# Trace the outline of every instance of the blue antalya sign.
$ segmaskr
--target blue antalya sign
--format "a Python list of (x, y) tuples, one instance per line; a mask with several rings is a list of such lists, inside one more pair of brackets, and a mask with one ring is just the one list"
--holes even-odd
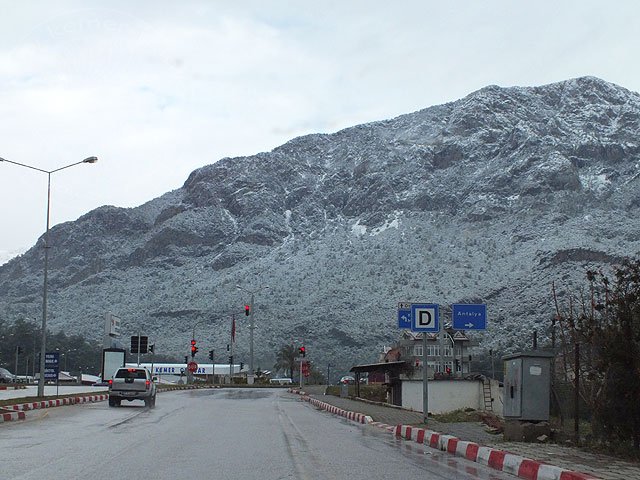
[(486, 304), (452, 304), (452, 314), (453, 328), (457, 330), (486, 330)]

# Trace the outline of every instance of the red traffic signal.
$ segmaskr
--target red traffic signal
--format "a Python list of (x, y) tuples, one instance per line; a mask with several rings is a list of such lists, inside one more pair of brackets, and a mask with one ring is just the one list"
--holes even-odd
[(191, 355), (193, 358), (196, 354), (198, 350), (198, 347), (194, 345), (192, 345), (191, 348)]
[(306, 355), (306, 350), (304, 346), (300, 346), (302, 347), (299, 347), (299, 355), (303, 357), (307, 356)]
[(245, 305), (245, 316), (249, 316), (250, 314), (250, 307), (249, 305)]
[(192, 339), (191, 342), (192, 347), (196, 345), (196, 340), (194, 339)]

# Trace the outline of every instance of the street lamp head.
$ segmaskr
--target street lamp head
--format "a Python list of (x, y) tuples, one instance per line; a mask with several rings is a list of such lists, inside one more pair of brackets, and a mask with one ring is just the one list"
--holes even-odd
[(95, 156), (91, 156), (86, 158), (81, 162), (84, 163), (88, 163), (92, 164), (97, 162), (98, 160), (99, 159)]

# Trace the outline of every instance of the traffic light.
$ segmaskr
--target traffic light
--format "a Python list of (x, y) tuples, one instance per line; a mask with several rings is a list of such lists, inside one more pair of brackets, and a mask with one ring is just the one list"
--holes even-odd
[(23, 350), (21, 346), (17, 346), (17, 353), (18, 355), (22, 354)]
[(184, 363), (187, 364), (188, 362), (188, 356), (185, 356), (184, 359)]
[(132, 354), (135, 353), (145, 354), (148, 350), (148, 336), (131, 336), (131, 348), (130, 350)]
[(195, 357), (196, 354), (198, 350), (198, 348), (196, 345), (196, 341), (197, 340), (193, 339), (191, 341), (191, 354), (192, 358)]
[(148, 352), (148, 336), (140, 336), (139, 347), (140, 352), (139, 353), (143, 354)]
[(232, 363), (233, 365), (233, 356), (229, 356), (228, 358), (230, 366)]
[(150, 353), (154, 353), (155, 344), (152, 344), (148, 346), (148, 352)]
[(250, 314), (250, 306), (246, 304), (244, 308), (245, 308), (245, 316), (249, 316)]
[(244, 367), (244, 363), (242, 361), (240, 364), (240, 369), (241, 371)]
[(299, 355), (303, 357), (306, 357), (306, 350), (304, 346), (300, 346), (302, 347), (299, 347)]
[(213, 361), (214, 357), (214, 350), (210, 350), (209, 353), (208, 358)]

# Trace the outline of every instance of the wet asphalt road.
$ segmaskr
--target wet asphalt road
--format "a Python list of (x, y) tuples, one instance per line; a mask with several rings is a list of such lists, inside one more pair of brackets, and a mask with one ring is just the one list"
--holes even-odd
[(142, 402), (130, 402), (119, 408), (111, 408), (104, 402), (29, 412), (28, 421), (0, 424), (0, 478), (25, 480), (88, 479), (92, 480), (121, 479), (217, 479), (404, 479), (511, 479), (516, 478), (447, 454), (397, 439), (376, 427), (359, 425), (319, 410), (282, 390), (236, 389), (189, 390), (159, 394), (155, 410), (146, 409)]

